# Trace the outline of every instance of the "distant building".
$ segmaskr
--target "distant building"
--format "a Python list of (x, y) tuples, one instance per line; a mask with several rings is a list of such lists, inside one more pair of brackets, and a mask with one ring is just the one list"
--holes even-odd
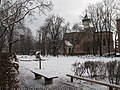
[(72, 54), (73, 44), (72, 45), (69, 41), (65, 40), (64, 43), (64, 54), (67, 55), (71, 55)]
[[(100, 37), (100, 32), (95, 32), (95, 31), (94, 27), (91, 27), (90, 24), (91, 22), (87, 15), (87, 13), (82, 21), (84, 26), (84, 30), (82, 30), (79, 32), (74, 32), (66, 33), (64, 36), (64, 40), (67, 41), (72, 44), (72, 53), (69, 54), (78, 55), (91, 54), (95, 53), (93, 54), (99, 54), (100, 52), (99, 45), (100, 47), (99, 43), (100, 45), (99, 35)], [(110, 52), (113, 52), (114, 51), (113, 44), (113, 36), (112, 34), (114, 33), (110, 32), (109, 34), (109, 31), (102, 31), (101, 34), (102, 32), (102, 36), (101, 40), (102, 40), (101, 42), (102, 54), (107, 53), (108, 53), (108, 35), (110, 36), (109, 40), (110, 39), (109, 45), (110, 43), (109, 47), (110, 45)], [(68, 48), (64, 47), (66, 48), (65, 50)]]

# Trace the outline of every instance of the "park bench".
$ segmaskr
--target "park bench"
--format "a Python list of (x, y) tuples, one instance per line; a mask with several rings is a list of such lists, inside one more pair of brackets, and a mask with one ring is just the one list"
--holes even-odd
[(73, 82), (73, 78), (79, 79), (85, 81), (94, 83), (102, 85), (109, 87), (109, 90), (113, 90), (114, 87), (116, 90), (120, 90), (120, 86), (118, 85), (111, 84), (104, 82), (90, 79), (82, 77), (69, 74), (67, 74), (65, 75), (71, 78), (71, 82)]
[(30, 70), (33, 74), (34, 72), (35, 78), (36, 79), (42, 79), (40, 78), (44, 77), (45, 83), (45, 85), (50, 84), (54, 83), (53, 82), (53, 79), (56, 78), (57, 78), (59, 77), (55, 74), (56, 73), (51, 71), (51, 72), (45, 70), (41, 70), (41, 69), (36, 68), (31, 70)]

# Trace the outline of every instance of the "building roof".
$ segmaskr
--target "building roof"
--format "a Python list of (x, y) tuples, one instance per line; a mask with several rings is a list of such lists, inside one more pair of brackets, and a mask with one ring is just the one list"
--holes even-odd
[(111, 31), (103, 31), (101, 32), (99, 31), (94, 33), (114, 33)]
[(84, 19), (88, 19), (87, 13), (84, 18)]
[(65, 40), (65, 44), (68, 46), (72, 47), (73, 46), (69, 41)]
[(90, 17), (89, 19), (87, 14), (86, 14), (82, 21), (83, 21), (83, 22), (87, 20), (88, 21), (90, 21)]

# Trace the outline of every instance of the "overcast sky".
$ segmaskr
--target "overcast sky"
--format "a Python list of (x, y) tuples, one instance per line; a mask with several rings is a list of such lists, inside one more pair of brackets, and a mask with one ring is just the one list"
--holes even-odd
[[(60, 15), (58, 16), (64, 17), (64, 18), (66, 22), (70, 22), (71, 26), (72, 25), (79, 22), (81, 18), (80, 19), (80, 15), (84, 15), (83, 12), (89, 3), (91, 3), (95, 4), (95, 3), (103, 0), (51, 0), (53, 3), (54, 4), (53, 11), (50, 12), (55, 14), (56, 15)], [(35, 20), (31, 25), (29, 25), (32, 30), (33, 34), (36, 35), (36, 31), (39, 27), (41, 25), (44, 23), (44, 19), (46, 18), (42, 18), (45, 16), (42, 16), (37, 19), (39, 20)]]

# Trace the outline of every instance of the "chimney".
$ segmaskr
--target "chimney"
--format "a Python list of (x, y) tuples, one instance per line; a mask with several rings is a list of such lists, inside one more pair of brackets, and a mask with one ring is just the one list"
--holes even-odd
[(116, 22), (117, 22), (117, 26), (118, 38), (118, 51), (120, 54), (120, 19), (117, 19)]

